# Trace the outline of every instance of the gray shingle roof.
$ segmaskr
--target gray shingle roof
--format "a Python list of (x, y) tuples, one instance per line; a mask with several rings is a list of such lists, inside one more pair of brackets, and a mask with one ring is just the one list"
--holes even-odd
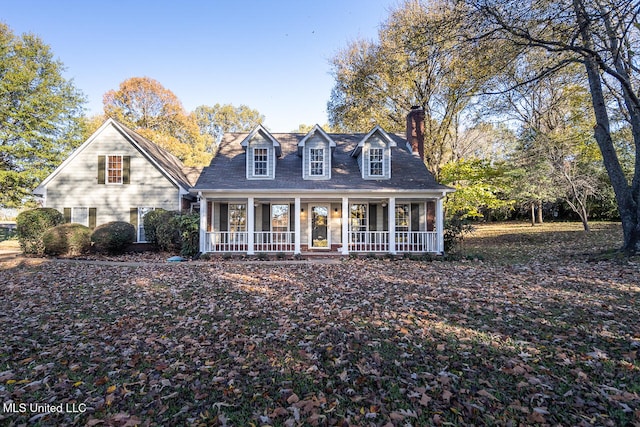
[(258, 190), (291, 191), (302, 190), (337, 190), (392, 191), (404, 190), (419, 191), (447, 191), (451, 188), (437, 183), (420, 158), (412, 154), (406, 147), (406, 140), (400, 135), (388, 134), (396, 143), (398, 147), (392, 148), (392, 165), (391, 180), (362, 180), (357, 158), (350, 157), (353, 150), (366, 134), (328, 134), (337, 143), (332, 160), (332, 175), (330, 180), (304, 180), (302, 172), (302, 159), (298, 154), (297, 145), (306, 135), (299, 133), (273, 133), (272, 136), (281, 144), (282, 156), (277, 160), (275, 180), (246, 180), (245, 164), (246, 160), (241, 142), (249, 133), (227, 133), (222, 138), (218, 152), (208, 167), (205, 167), (192, 191), (211, 191), (218, 190), (227, 191)]
[(168, 174), (182, 187), (187, 191), (195, 183), (202, 169), (203, 168), (187, 167), (175, 156), (156, 144), (140, 135), (121, 123), (114, 120), (126, 135), (133, 140)]

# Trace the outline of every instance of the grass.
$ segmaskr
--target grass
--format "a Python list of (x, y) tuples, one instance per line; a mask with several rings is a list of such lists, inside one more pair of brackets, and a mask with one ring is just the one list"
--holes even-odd
[(592, 233), (582, 233), (578, 224), (561, 223), (536, 226), (513, 223), (481, 225), (459, 247), (460, 261), (365, 258), (346, 258), (338, 264), (302, 263), (246, 263), (229, 260), (131, 266), (35, 259), (11, 259), (0, 262), (0, 401), (21, 403), (84, 404), (87, 412), (54, 414), (0, 412), (0, 423), (46, 425), (232, 425), (236, 426), (353, 425), (638, 425), (640, 421), (640, 376), (639, 265), (636, 259), (611, 259), (603, 255), (622, 244), (619, 224), (594, 224)]
[(482, 259), (492, 262), (509, 264), (527, 262), (534, 260), (544, 260), (561, 258), (568, 260), (589, 256), (594, 257), (613, 252), (622, 246), (622, 231), (619, 223), (603, 222), (594, 222), (590, 224), (591, 232), (585, 232), (581, 223), (563, 222), (549, 222), (533, 226), (529, 223), (513, 222), (506, 222), (475, 225), (472, 234), (466, 236), (457, 251), (472, 259), (475, 254)]

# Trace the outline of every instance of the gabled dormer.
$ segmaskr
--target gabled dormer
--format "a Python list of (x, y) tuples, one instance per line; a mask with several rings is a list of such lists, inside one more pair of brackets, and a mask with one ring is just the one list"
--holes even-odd
[(332, 155), (336, 145), (329, 135), (318, 125), (316, 124), (312, 129), (298, 144), (298, 153), (302, 158), (302, 169), (303, 179), (308, 180), (327, 180), (331, 178), (332, 160)]
[(363, 180), (385, 180), (391, 178), (391, 148), (396, 146), (395, 142), (380, 126), (376, 125), (358, 144), (350, 155), (357, 158)]
[(281, 148), (279, 143), (262, 125), (258, 125), (240, 144), (244, 148), (246, 155), (246, 179), (275, 179), (276, 159), (281, 156)]

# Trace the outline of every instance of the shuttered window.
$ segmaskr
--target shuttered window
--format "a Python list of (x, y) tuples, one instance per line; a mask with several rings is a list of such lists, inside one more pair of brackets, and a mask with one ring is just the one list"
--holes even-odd
[(70, 223), (75, 223), (83, 225), (92, 228), (96, 228), (96, 218), (97, 210), (96, 208), (82, 207), (72, 207), (70, 208), (64, 208), (64, 216), (65, 222)]
[(98, 184), (130, 184), (130, 156), (116, 155), (108, 155), (106, 156), (98, 156), (98, 174), (97, 178)]

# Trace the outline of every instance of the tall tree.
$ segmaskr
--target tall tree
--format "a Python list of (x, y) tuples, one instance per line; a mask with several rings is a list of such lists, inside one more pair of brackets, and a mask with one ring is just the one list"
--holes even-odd
[[(508, 42), (524, 53), (535, 51), (549, 52), (548, 61), (539, 68), (538, 77), (550, 74), (577, 60), (583, 65), (588, 81), (592, 106), (595, 118), (594, 135), (600, 150), (605, 168), (614, 191), (621, 219), (624, 239), (623, 250), (628, 253), (637, 253), (640, 249), (640, 110), (638, 91), (640, 80), (640, 69), (637, 62), (640, 40), (640, 2), (636, 0), (551, 0), (524, 3), (515, 0), (465, 0), (466, 5), (472, 12), (466, 34), (457, 33), (473, 43), (482, 40), (495, 40), (503, 43)], [(612, 137), (612, 130), (627, 125), (631, 130), (635, 158), (633, 174), (630, 178), (626, 176)]]
[(461, 118), (470, 111), (474, 99), (498, 65), (496, 61), (488, 62), (486, 50), (497, 49), (492, 45), (461, 48), (453, 43), (449, 36), (461, 22), (456, 21), (460, 15), (446, 9), (441, 2), (406, 1), (396, 10), (392, 12), (388, 20), (383, 24), (376, 42), (359, 40), (351, 44), (332, 59), (333, 74), (336, 81), (328, 106), (330, 124), (334, 127), (349, 130), (363, 130), (371, 127), (371, 120), (391, 131), (404, 131), (405, 117), (410, 106), (421, 106), (425, 112), (425, 164), (437, 176), (442, 165), (457, 158), (455, 148), (459, 142)]
[(76, 147), (82, 142), (80, 121), (83, 113), (84, 96), (74, 87), (73, 82), (63, 77), (64, 65), (58, 60), (54, 59), (50, 47), (32, 33), (17, 36), (4, 24), (0, 23), (0, 206), (18, 206), (28, 198), (32, 189), (43, 179)]
[(185, 112), (182, 104), (173, 92), (165, 88), (157, 81), (148, 77), (135, 77), (126, 80), (120, 84), (118, 90), (111, 90), (105, 93), (103, 101), (105, 115), (113, 118), (132, 128), (142, 135), (171, 152), (189, 166), (197, 166), (206, 165), (211, 159), (211, 154), (207, 152), (207, 147), (211, 145), (210, 136), (201, 134), (195, 118)]
[[(230, 104), (215, 104), (214, 106), (200, 105), (191, 113), (199, 127), (202, 134), (211, 136), (212, 140), (217, 143), (225, 132), (246, 132), (251, 130), (258, 125), (263, 123), (265, 118), (257, 111), (245, 105), (241, 105), (237, 107)], [(209, 151), (213, 153), (214, 147), (210, 146)]]

